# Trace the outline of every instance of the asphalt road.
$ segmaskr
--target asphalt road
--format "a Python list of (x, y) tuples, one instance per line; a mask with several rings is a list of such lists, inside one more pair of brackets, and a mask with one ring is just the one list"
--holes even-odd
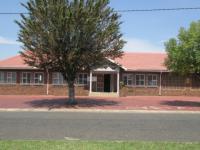
[(58, 139), (65, 140), (63, 139), (71, 140), (75, 139), (88, 140), (133, 140), (156, 141), (200, 141), (200, 114), (162, 114), (120, 113), (99, 113), (57, 112), (0, 112), (0, 139), (30, 139), (34, 140), (41, 139)]

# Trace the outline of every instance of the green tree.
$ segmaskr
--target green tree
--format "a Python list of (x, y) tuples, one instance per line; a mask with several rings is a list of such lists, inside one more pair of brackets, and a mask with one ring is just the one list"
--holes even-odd
[(193, 22), (191, 23), (189, 28), (188, 29), (184, 29), (182, 26), (180, 29), (177, 38), (171, 38), (167, 43), (166, 41), (165, 46), (168, 57), (165, 62), (166, 66), (172, 71), (178, 73), (182, 75), (195, 74), (199, 76), (200, 74), (200, 21), (196, 21), (198, 22)]
[(120, 32), (120, 26), (121, 22), (119, 21), (120, 15), (111, 8), (109, 6), (109, 0), (30, 0), (25, 4), (21, 4), (28, 10), (28, 15), (21, 15), (21, 21), (16, 21), (20, 28), (19, 36), (18, 37), (19, 41), (23, 43), (23, 51), (20, 52), (26, 63), (32, 66), (47, 70), (55, 70), (61, 72), (64, 78), (67, 82), (69, 92), (69, 99), (68, 103), (72, 104), (76, 104), (74, 86), (77, 73), (83, 70), (89, 70), (105, 63), (107, 58), (113, 58), (120, 57), (123, 53), (122, 49), (125, 42), (122, 39), (122, 35)]

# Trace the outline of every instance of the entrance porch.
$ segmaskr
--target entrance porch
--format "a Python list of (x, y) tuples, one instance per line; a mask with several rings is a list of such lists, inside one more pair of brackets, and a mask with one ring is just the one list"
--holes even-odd
[[(110, 70), (94, 70), (90, 72), (90, 88), (89, 95), (92, 96), (109, 97), (118, 97), (119, 95), (119, 81), (120, 76), (119, 73), (119, 69), (115, 70), (114, 70), (110, 68)], [(107, 67), (106, 69), (108, 69)]]

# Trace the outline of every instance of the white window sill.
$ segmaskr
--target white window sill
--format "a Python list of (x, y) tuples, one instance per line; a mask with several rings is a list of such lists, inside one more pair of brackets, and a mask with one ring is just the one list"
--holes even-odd
[(20, 85), (25, 86), (43, 86), (44, 84), (45, 83), (40, 84), (36, 84), (30, 83), (31, 84), (20, 83)]
[(143, 85), (136, 85), (133, 87), (141, 88), (145, 88), (147, 86)]
[(53, 86), (66, 86), (68, 84), (50, 84)]
[(147, 85), (147, 88), (158, 88), (158, 86), (157, 85), (153, 86)]
[(87, 86), (89, 84), (75, 84), (75, 86), (81, 87), (82, 86)]
[(123, 86), (130, 87), (135, 87), (132, 85), (125, 85)]
[(0, 83), (0, 85), (16, 85), (18, 83)]

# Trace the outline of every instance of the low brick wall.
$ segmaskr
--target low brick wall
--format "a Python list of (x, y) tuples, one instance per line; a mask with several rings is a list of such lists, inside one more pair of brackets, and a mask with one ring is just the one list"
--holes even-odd
[(121, 88), (120, 91), (120, 96), (155, 96), (159, 95), (159, 88), (157, 87), (127, 87), (125, 86)]
[[(0, 87), (0, 95), (46, 95), (47, 93), (47, 88), (46, 84), (42, 85), (25, 85), (15, 84), (11, 85), (1, 84)], [(60, 86), (53, 85), (49, 85), (49, 95), (61, 96), (65, 96), (68, 95), (68, 89), (66, 85), (58, 85)], [(76, 86), (75, 89), (76, 96), (88, 96), (89, 94), (89, 92), (88, 87), (80, 86)]]
[(68, 89), (66, 85), (50, 85), (49, 88), (49, 95), (61, 96), (65, 96), (68, 95)]
[[(121, 97), (130, 96), (159, 96), (159, 87), (155, 88), (141, 87), (122, 87), (120, 91), (120, 95)], [(161, 94), (161, 96), (200, 96), (200, 89), (195, 89), (189, 88), (177, 89), (169, 88), (167, 89), (162, 89)]]
[[(49, 95), (64, 96), (68, 95), (68, 87), (65, 85), (50, 85), (49, 90)], [(75, 95), (78, 96), (87, 96), (89, 95), (89, 91), (88, 87), (84, 86), (75, 86)]]
[(6, 85), (0, 85), (0, 95), (46, 95), (46, 86), (44, 85), (22, 85), (18, 84), (14, 85), (8, 85), (4, 84)]
[[(17, 84), (15, 85), (0, 85), (0, 95), (46, 95), (47, 92), (46, 85), (23, 85)], [(125, 86), (120, 89), (120, 95), (121, 97), (130, 96), (158, 96), (159, 94), (159, 87), (151, 87), (153, 88), (145, 87), (127, 87)], [(162, 96), (200, 96), (200, 89), (185, 88), (181, 89), (172, 89), (168, 88), (170, 89), (162, 89)], [(62, 96), (67, 96), (68, 94), (68, 87), (65, 85), (61, 85), (57, 86), (55, 85), (49, 85), (49, 95)], [(75, 86), (75, 92), (76, 96), (88, 96), (89, 94), (89, 87), (87, 86)]]

